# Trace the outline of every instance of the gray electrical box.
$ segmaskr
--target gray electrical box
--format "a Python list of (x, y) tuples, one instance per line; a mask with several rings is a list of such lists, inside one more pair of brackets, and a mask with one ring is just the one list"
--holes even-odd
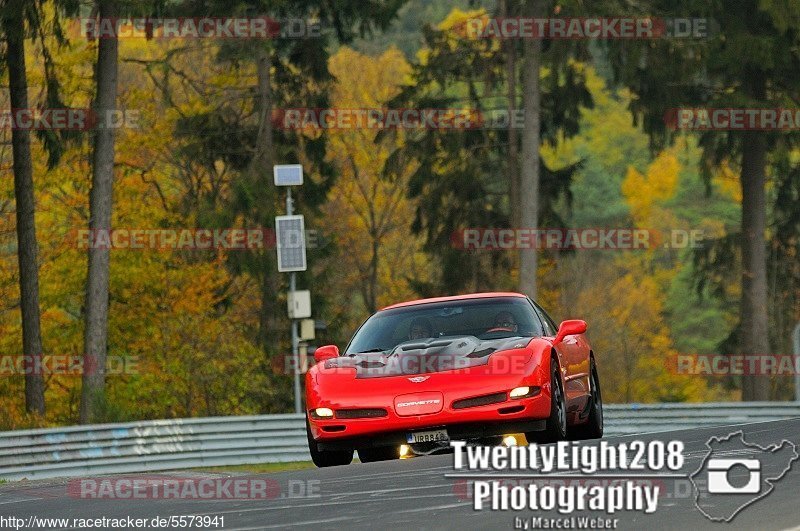
[(299, 336), (300, 341), (309, 341), (315, 339), (315, 321), (312, 319), (303, 319), (300, 321)]
[(290, 319), (305, 319), (311, 317), (311, 312), (310, 291), (306, 290), (301, 290), (299, 291), (289, 292), (287, 301), (288, 303), (288, 315)]

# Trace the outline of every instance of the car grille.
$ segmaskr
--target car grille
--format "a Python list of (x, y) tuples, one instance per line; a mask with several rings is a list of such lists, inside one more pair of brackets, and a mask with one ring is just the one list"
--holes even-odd
[(387, 410), (380, 408), (367, 408), (363, 409), (342, 409), (336, 410), (336, 418), (343, 419), (368, 418), (378, 418), (387, 416)]
[(507, 396), (505, 392), (497, 393), (459, 400), (452, 403), (452, 409), (462, 409), (481, 406), (503, 402), (506, 400)]

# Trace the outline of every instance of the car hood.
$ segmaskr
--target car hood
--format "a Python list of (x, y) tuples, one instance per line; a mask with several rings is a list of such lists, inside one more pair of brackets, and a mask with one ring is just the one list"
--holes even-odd
[(398, 345), (388, 353), (370, 353), (358, 354), (331, 359), (325, 362), (325, 368), (352, 368), (356, 370), (356, 378), (376, 378), (394, 376), (422, 374), (463, 369), (487, 364), (491, 355), (496, 352), (513, 349), (524, 348), (531, 341), (531, 337), (519, 337), (485, 340), (481, 340), (474, 336), (461, 336), (457, 337), (437, 338), (408, 341)]

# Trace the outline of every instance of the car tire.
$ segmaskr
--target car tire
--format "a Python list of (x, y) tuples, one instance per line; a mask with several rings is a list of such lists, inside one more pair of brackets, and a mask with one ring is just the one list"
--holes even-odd
[(390, 446), (381, 447), (358, 449), (357, 451), (359, 458), (362, 463), (376, 462), (390, 460), (399, 458), (399, 452), (398, 448)]
[(316, 443), (312, 437), (308, 420), (306, 420), (306, 426), (308, 445), (309, 451), (311, 455), (313, 463), (320, 468), (326, 467), (347, 465), (351, 463), (353, 459), (353, 450), (335, 451), (323, 450), (319, 450)]
[(566, 403), (562, 381), (559, 372), (557, 360), (554, 356), (551, 360), (551, 409), (550, 414), (546, 421), (546, 427), (544, 431), (525, 432), (527, 442), (546, 443), (550, 443), (565, 440), (567, 435), (567, 428)]
[(590, 408), (587, 423), (576, 426), (570, 430), (569, 438), (572, 440), (578, 440), (597, 439), (602, 438), (603, 432), (603, 409), (600, 385), (595, 363), (592, 357), (590, 364)]

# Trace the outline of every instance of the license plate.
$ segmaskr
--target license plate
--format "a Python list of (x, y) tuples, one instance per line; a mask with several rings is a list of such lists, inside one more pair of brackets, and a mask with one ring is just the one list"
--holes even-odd
[(436, 430), (407, 433), (407, 442), (412, 443), (441, 442), (440, 441), (446, 442), (449, 441), (449, 436), (446, 430), (442, 429), (443, 430)]

